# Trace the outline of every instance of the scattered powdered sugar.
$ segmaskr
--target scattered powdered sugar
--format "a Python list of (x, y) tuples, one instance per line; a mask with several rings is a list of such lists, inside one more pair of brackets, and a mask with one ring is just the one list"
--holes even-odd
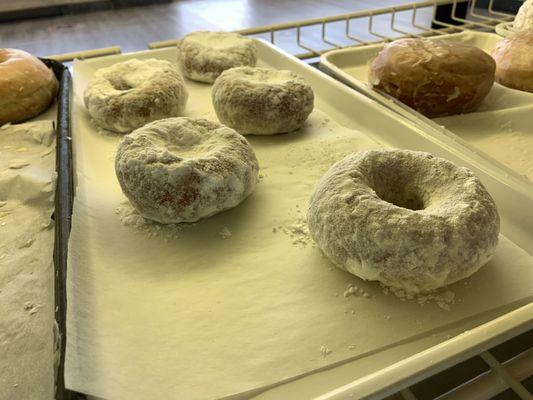
[(320, 348), (320, 351), (322, 355), (322, 357), (325, 357), (332, 353), (332, 349), (331, 351), (326, 345), (322, 345)]
[(418, 304), (423, 305), (427, 303), (436, 303), (441, 308), (448, 311), (451, 309), (451, 305), (456, 303), (455, 293), (447, 289), (437, 289), (437, 290), (424, 293), (413, 294), (405, 291), (405, 290), (382, 285), (383, 293), (387, 295), (391, 293), (398, 297), (401, 301), (412, 300), (416, 301)]
[(169, 224), (161, 224), (151, 220), (146, 219), (140, 215), (136, 209), (132, 207), (128, 200), (124, 200), (116, 210), (116, 213), (124, 226), (130, 226), (150, 237), (163, 237), (165, 241), (173, 239), (179, 238), (184, 231), (195, 225), (191, 223)]
[(296, 215), (292, 215), (289, 220), (285, 224), (281, 224), (272, 228), (272, 232), (275, 233), (281, 231), (291, 239), (293, 245), (305, 247), (310, 244), (314, 247), (316, 247), (309, 233), (307, 222), (307, 220), (299, 205), (296, 205)]
[(348, 284), (346, 289), (343, 293), (344, 298), (355, 297), (362, 296), (360, 297), (370, 298), (371, 296), (369, 293), (362, 289), (357, 287), (355, 284), (351, 283), (349, 284)]
[(227, 239), (231, 237), (232, 235), (231, 231), (226, 227), (223, 227), (221, 231), (219, 232), (219, 236), (223, 239)]

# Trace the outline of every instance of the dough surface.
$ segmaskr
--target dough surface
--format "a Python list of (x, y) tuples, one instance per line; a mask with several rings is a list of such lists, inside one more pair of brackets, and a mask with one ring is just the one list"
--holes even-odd
[(468, 170), (428, 153), (393, 149), (363, 151), (350, 155), (338, 162), (323, 176), (311, 198), (308, 213), (309, 231), (316, 243), (336, 266), (366, 280), (377, 280), (387, 285), (413, 293), (430, 291), (472, 275), (493, 256), (498, 241), (499, 217), (494, 201), (479, 180)]

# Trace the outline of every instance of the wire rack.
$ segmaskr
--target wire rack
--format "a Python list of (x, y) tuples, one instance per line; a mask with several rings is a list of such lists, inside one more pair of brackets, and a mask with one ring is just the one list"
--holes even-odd
[[(282, 48), (300, 59), (314, 58), (334, 49), (387, 42), (403, 37), (425, 37), (459, 32), (470, 29), (494, 31), (496, 26), (513, 20), (514, 15), (494, 10), (494, 0), (485, 1), (471, 0), (432, 0), (338, 15), (240, 30), (238, 32), (245, 35), (262, 38)], [(152, 49), (174, 46), (178, 43), (179, 39), (151, 42), (148, 47)]]

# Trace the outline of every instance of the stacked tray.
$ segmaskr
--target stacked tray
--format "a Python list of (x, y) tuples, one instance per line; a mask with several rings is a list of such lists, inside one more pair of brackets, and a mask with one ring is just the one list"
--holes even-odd
[[(528, 155), (533, 154), (533, 126), (530, 121), (533, 110), (533, 94), (508, 88), (496, 83), (487, 97), (475, 112), (431, 120), (388, 95), (373, 89), (368, 83), (367, 75), (369, 65), (382, 48), (383, 44), (375, 45), (332, 51), (322, 56), (320, 63), (324, 70), (345, 83), (400, 114), (423, 128), (435, 131), (437, 136), (446, 135), (458, 142), (459, 146), (467, 148), (472, 152), (483, 151), (487, 160), (506, 172), (515, 183), (533, 190), (533, 163), (528, 159)], [(467, 31), (461, 33), (435, 36), (430, 39), (459, 41), (475, 46), (489, 53), (501, 37), (491, 33)]]
[[(248, 138), (260, 161), (262, 178), (255, 193), (241, 206), (190, 226), (164, 226), (144, 223), (126, 203), (114, 174), (114, 153), (121, 136), (98, 130), (83, 107), (82, 93), (95, 70), (132, 58), (160, 58), (175, 63), (176, 49), (154, 50), (77, 62), (74, 66), (73, 129), (76, 192), (69, 254), (66, 380), (68, 388), (107, 399), (138, 398), (195, 398), (248, 397), (271, 387), (324, 370), (351, 364), (361, 367), (350, 378), (364, 375), (444, 340), (529, 304), (533, 297), (533, 258), (520, 248), (533, 243), (533, 233), (528, 227), (532, 217), (514, 203), (531, 203), (532, 193), (505, 179), (507, 171), (463, 147), (446, 135), (436, 135), (261, 40), (257, 42), (260, 65), (278, 69), (289, 69), (304, 76), (316, 92), (316, 108), (303, 130), (286, 135)], [(422, 306), (415, 301), (401, 301), (385, 293), (377, 283), (365, 282), (332, 267), (305, 233), (305, 212), (308, 198), (316, 181), (333, 162), (350, 152), (373, 147), (395, 147), (428, 151), (474, 170), (494, 197), (502, 214), (502, 239), (495, 259), (474, 276), (447, 289), (461, 302), (446, 310), (433, 303)], [(185, 116), (214, 119), (209, 85), (186, 81), (190, 96)], [(355, 284), (369, 296), (343, 297), (343, 292), (349, 284)], [(505, 323), (510, 330), (522, 326), (523, 320), (510, 314)], [(446, 356), (445, 348), (433, 357), (433, 363)], [(218, 237), (222, 230), (231, 231), (231, 237)], [(482, 343), (483, 335), (478, 335), (472, 343)]]

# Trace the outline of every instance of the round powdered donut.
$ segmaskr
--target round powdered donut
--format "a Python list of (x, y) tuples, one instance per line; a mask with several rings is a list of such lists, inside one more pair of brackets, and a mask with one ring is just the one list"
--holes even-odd
[(509, 38), (505, 38), (497, 43), (491, 54), (496, 62), (496, 81), (505, 86), (516, 89), (526, 91), (533, 92), (533, 30), (518, 33)]
[(235, 67), (242, 66), (255, 66), (257, 61), (257, 52), (252, 39), (243, 36), (237, 33), (223, 32), (196, 31), (185, 36), (178, 45), (178, 59), (181, 65), (184, 75), (189, 79), (202, 82), (211, 83), (225, 70)]
[(366, 280), (378, 280), (384, 284), (414, 293), (430, 291), (469, 276), (492, 258), (498, 241), (499, 217), (494, 201), (479, 180), (468, 169), (459, 167), (448, 161), (423, 152), (391, 149), (365, 151), (349, 155), (331, 167), (319, 183), (311, 198), (308, 213), (309, 230), (316, 243), (336, 266)]
[(84, 92), (84, 101), (90, 115), (99, 126), (109, 130), (121, 133), (129, 132), (150, 122), (156, 120), (180, 115), (183, 111), (187, 102), (188, 94), (183, 79), (178, 71), (170, 62), (156, 59), (149, 59), (145, 60), (131, 59), (96, 71), (91, 81)]
[(372, 86), (392, 96), (428, 117), (434, 117), (457, 114), (472, 111), (488, 94), (494, 82), (495, 62), (489, 55), (477, 47), (458, 42), (439, 40), (417, 39), (401, 39), (385, 45), (383, 49), (373, 61), (369, 71), (369, 81)]
[(519, 9), (514, 19), (513, 26), (516, 30), (521, 31), (529, 30), (533, 29), (533, 0), (525, 0)]
[(301, 76), (290, 71), (247, 67), (238, 67), (226, 71), (216, 80), (212, 90), (212, 100), (218, 119), (224, 124), (233, 128), (242, 134), (268, 135), (289, 132), (301, 127), (313, 109), (314, 95), (312, 89)]
[(36, 116), (48, 108), (57, 92), (58, 83), (53, 72), (41, 61), (28, 53), (21, 50), (0, 48), (0, 125), (10, 122), (15, 123), (22, 122)]
[(123, 191), (132, 204), (143, 217), (162, 223), (194, 222), (238, 205), (254, 190), (258, 175), (258, 162), (252, 148), (244, 138), (233, 130), (222, 125), (203, 119), (181, 118), (169, 118), (150, 123), (125, 136), (119, 145), (115, 162), (116, 174)]

